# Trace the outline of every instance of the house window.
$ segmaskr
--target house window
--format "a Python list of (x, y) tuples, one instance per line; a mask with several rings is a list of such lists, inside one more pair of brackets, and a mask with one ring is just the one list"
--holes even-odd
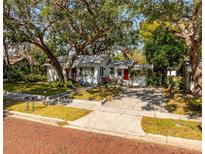
[(88, 67), (84, 67), (84, 76), (86, 76), (90, 75), (90, 68)]
[(117, 74), (118, 76), (122, 76), (122, 69), (117, 69)]
[(102, 67), (100, 67), (100, 76), (104, 76), (104, 68)]
[(83, 74), (83, 68), (81, 66), (79, 69), (79, 76), (82, 76)]
[(114, 75), (114, 68), (110, 68), (110, 75)]
[(91, 67), (91, 74), (94, 75), (94, 67)]

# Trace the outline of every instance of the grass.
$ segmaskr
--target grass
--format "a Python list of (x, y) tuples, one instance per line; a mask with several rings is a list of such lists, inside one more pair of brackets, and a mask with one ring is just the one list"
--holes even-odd
[(53, 83), (45, 82), (32, 82), (30, 83), (6, 83), (3, 85), (4, 91), (11, 92), (16, 92), (23, 93), (34, 94), (47, 96), (56, 94), (65, 92), (69, 90), (68, 88), (63, 88), (55, 87)]
[(165, 95), (168, 98), (166, 104), (165, 108), (166, 108), (168, 112), (177, 114), (188, 115), (194, 115), (201, 116), (202, 114), (201, 103), (202, 105), (202, 99), (200, 98), (197, 99), (193, 98), (193, 96), (189, 94), (186, 94), (186, 93), (179, 90), (175, 90), (173, 91), (171, 96), (167, 93), (169, 92), (164, 91)]
[(29, 103), (30, 110), (28, 111), (26, 111), (27, 102), (20, 101), (9, 99), (4, 99), (3, 108), (7, 110), (17, 111), (19, 112), (28, 113), (36, 115), (44, 116), (53, 118), (57, 118), (71, 121), (76, 120), (90, 113), (92, 111), (90, 110), (80, 109), (67, 107), (61, 106), (50, 105), (44, 104), (37, 102), (35, 102), (35, 105), (34, 112), (31, 111), (32, 105), (32, 103)]
[(202, 138), (202, 125), (200, 122), (186, 121), (182, 120), (164, 119), (147, 117), (143, 117), (142, 120), (142, 124), (143, 130), (147, 133), (158, 134), (167, 136), (171, 136), (185, 138), (193, 139), (197, 140), (201, 140)]
[(62, 126), (69, 125), (69, 123), (65, 121), (61, 121), (63, 122), (57, 122), (58, 125), (62, 127)]
[(88, 100), (92, 100), (99, 101), (104, 99), (105, 98), (109, 100), (110, 100), (115, 96), (118, 94), (119, 90), (119, 88), (106, 88), (102, 87), (104, 88), (97, 87), (99, 88), (94, 88), (87, 90), (82, 91), (78, 93), (74, 93), (73, 95), (69, 96), (70, 98), (77, 99)]

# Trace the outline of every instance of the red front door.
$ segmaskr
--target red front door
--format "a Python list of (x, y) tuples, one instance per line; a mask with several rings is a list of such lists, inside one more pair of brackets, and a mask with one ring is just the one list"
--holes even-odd
[(124, 80), (129, 80), (129, 70), (128, 69), (124, 69)]

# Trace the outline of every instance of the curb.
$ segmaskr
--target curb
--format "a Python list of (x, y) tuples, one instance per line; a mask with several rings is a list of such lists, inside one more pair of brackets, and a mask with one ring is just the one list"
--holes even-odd
[(160, 144), (177, 147), (187, 149), (199, 151), (201, 152), (202, 150), (202, 143), (201, 141), (188, 139), (173, 137), (169, 136), (165, 136), (153, 134), (146, 133), (145, 136), (141, 135), (135, 135), (123, 133), (119, 133), (117, 132), (104, 130), (98, 129), (89, 128), (85, 127), (81, 127), (71, 124), (70, 124), (63, 127), (68, 128), (80, 130), (90, 132), (97, 133), (114, 136), (121, 137), (129, 139), (139, 140), (149, 142)]
[(5, 96), (10, 96), (25, 97), (31, 97), (29, 96), (34, 97), (36, 97), (36, 100), (50, 100), (60, 97), (62, 97), (70, 93), (69, 91), (57, 94), (47, 96), (34, 94), (22, 93), (14, 92), (10, 92), (4, 91), (3, 94)]
[[(95, 129), (86, 127), (82, 127), (77, 125), (72, 124), (72, 122), (71, 121), (67, 121), (69, 124), (61, 127), (86, 131), (89, 132), (100, 133), (102, 134), (116, 136), (125, 138), (130, 139), (141, 140), (143, 141), (156, 143), (161, 144), (178, 147), (188, 149), (200, 151), (202, 151), (202, 141), (175, 137), (169, 136), (157, 135), (155, 134), (145, 133), (145, 137), (144, 135), (135, 135), (124, 133), (119, 133), (119, 132), (103, 130), (99, 129)], [(42, 123), (47, 124), (58, 126), (58, 122), (64, 122), (66, 121), (61, 119), (55, 118), (51, 118), (35, 115), (28, 114), (26, 113), (22, 113), (14, 111), (8, 111), (8, 116), (33, 121)]]
[(61, 119), (55, 118), (51, 118), (43, 116), (36, 115), (25, 113), (18, 112), (14, 111), (8, 111), (4, 110), (5, 113), (6, 111), (6, 116), (14, 117), (28, 120), (39, 122), (53, 125), (58, 126), (60, 125), (57, 123), (61, 122), (65, 122), (66, 121)]
[(74, 99), (68, 98), (64, 98), (64, 96), (65, 96), (71, 93), (72, 92), (66, 92), (53, 95), (47, 96), (31, 94), (23, 93), (12, 92), (8, 92), (4, 91), (3, 94), (3, 96), (9, 97), (14, 96), (18, 97), (22, 97), (22, 99), (24, 99), (23, 97), (35, 97), (35, 100), (40, 101), (45, 101), (51, 104), (54, 102), (56, 102), (53, 104), (68, 104), (77, 103), (88, 104), (99, 105), (101, 106), (108, 100), (104, 99), (100, 101), (88, 100)]

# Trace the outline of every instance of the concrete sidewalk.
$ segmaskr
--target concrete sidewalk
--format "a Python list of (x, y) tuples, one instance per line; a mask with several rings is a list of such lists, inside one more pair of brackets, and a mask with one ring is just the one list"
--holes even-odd
[(87, 104), (77, 103), (74, 103), (66, 105), (68, 107), (72, 107), (86, 109), (97, 111), (107, 112), (111, 113), (124, 114), (136, 116), (145, 116), (159, 118), (177, 119), (184, 120), (192, 121), (196, 121), (201, 122), (201, 117), (191, 117), (187, 115), (182, 115), (170, 113), (165, 113), (157, 111), (148, 111), (140, 109), (128, 109), (122, 108), (108, 107), (99, 105)]

